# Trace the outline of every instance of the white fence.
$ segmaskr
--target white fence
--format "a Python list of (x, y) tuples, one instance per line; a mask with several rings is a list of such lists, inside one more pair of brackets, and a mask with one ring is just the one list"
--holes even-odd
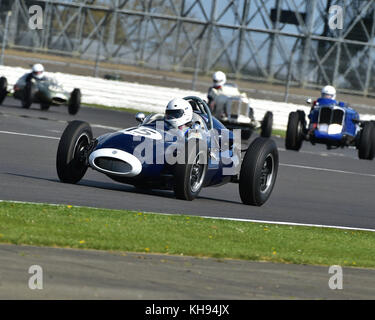
[[(163, 112), (168, 101), (176, 97), (181, 97), (195, 95), (200, 97), (206, 100), (207, 93), (180, 89), (126, 82), (120, 81), (106, 80), (98, 78), (58, 73), (48, 73), (47, 71), (46, 75), (57, 79), (64, 87), (67, 91), (71, 91), (75, 88), (80, 88), (82, 92), (82, 102), (86, 104), (93, 104), (113, 107), (134, 109), (142, 111), (155, 112)], [(274, 115), (274, 129), (286, 129), (289, 113), (298, 109), (303, 109), (308, 113), (310, 108), (305, 105), (300, 105), (249, 98), (254, 111), (256, 120), (261, 120), (267, 111), (272, 111)], [(27, 69), (3, 66), (0, 66), (0, 76), (5, 76), (8, 80), (9, 89), (11, 89), (16, 82), (24, 73), (29, 72)], [(375, 116), (361, 115), (361, 119), (375, 119)]]

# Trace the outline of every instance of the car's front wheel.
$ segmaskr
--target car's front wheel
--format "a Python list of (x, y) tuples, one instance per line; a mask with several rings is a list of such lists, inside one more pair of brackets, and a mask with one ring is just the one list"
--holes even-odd
[(358, 149), (358, 155), (360, 159), (367, 160), (373, 160), (375, 155), (375, 127), (373, 123), (371, 122), (365, 122), (363, 128), (360, 133), (360, 137)]
[(174, 172), (174, 189), (175, 195), (177, 199), (192, 201), (198, 196), (204, 184), (205, 179), (207, 170), (207, 152), (203, 150), (199, 150), (198, 144), (190, 150), (187, 146), (186, 151), (187, 155), (185, 158), (185, 163), (181, 164), (176, 164)]
[(261, 126), (261, 136), (266, 138), (270, 138), (272, 134), (273, 122), (273, 113), (269, 111), (264, 115), (264, 117)]
[(286, 137), (285, 142), (285, 146), (287, 150), (292, 150), (299, 151), (302, 146), (303, 140), (304, 123), (302, 117), (302, 113), (298, 112), (290, 112), (287, 127)]
[(41, 110), (44, 111), (48, 111), (50, 107), (50, 104), (48, 103), (41, 103), (40, 106)]
[(73, 184), (79, 182), (85, 174), (88, 168), (86, 159), (84, 156), (84, 152), (89, 146), (93, 138), (92, 129), (88, 123), (81, 121), (71, 121), (64, 131), (59, 143), (57, 154), (56, 165), (58, 176), (61, 181), (67, 183), (71, 183)]
[(6, 97), (8, 93), (7, 89), (8, 83), (6, 78), (5, 77), (1, 77), (0, 80), (0, 105), (2, 104)]
[(271, 194), (275, 184), (279, 165), (279, 156), (277, 147), (274, 141), (270, 139), (259, 137), (249, 147), (242, 162), (240, 174), (239, 189), (241, 199), (244, 204), (255, 206), (262, 206), (267, 201)]
[(80, 108), (81, 104), (81, 93), (80, 89), (74, 89), (72, 93), (71, 94), (70, 101), (69, 99), (68, 111), (70, 115), (76, 115), (78, 112)]
[(23, 98), (21, 102), (22, 102), (22, 107), (26, 109), (29, 109), (32, 104), (33, 100), (32, 95), (33, 97), (33, 85), (31, 82), (27, 82), (25, 87), (24, 90)]
[(253, 132), (253, 129), (251, 128), (247, 128), (249, 129), (242, 129), (241, 132), (241, 139), (243, 140), (247, 140), (245, 141), (249, 140)]

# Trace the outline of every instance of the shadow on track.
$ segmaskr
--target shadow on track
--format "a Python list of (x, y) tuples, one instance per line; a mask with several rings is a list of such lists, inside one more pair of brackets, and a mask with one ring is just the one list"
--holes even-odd
[[(149, 189), (141, 189), (131, 185), (122, 184), (118, 184), (107, 182), (95, 181), (83, 179), (79, 183), (74, 185), (75, 186), (87, 187), (92, 188), (105, 190), (118, 191), (130, 193), (141, 194), (153, 196), (159, 196), (173, 199), (174, 195), (172, 191), (167, 190)], [(45, 178), (41, 177), (22, 174), (11, 173), (9, 172), (5, 172), (2, 174), (13, 176), (26, 178), (45, 181), (54, 182), (64, 185), (72, 186), (71, 184), (67, 184), (61, 183), (59, 179), (55, 178)]]

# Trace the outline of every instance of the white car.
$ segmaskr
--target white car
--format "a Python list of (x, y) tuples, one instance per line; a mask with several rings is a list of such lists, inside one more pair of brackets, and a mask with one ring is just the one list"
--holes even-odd
[(218, 119), (229, 129), (242, 129), (242, 139), (248, 139), (253, 131), (254, 130), (261, 129), (261, 137), (270, 137), (272, 133), (273, 120), (273, 116), (272, 112), (267, 112), (261, 122), (255, 120), (254, 116), (254, 112), (250, 105), (250, 102), (245, 92), (241, 94), (236, 85), (232, 84), (226, 84), (218, 90), (214, 88), (211, 88), (209, 94), (213, 99), (213, 115)]

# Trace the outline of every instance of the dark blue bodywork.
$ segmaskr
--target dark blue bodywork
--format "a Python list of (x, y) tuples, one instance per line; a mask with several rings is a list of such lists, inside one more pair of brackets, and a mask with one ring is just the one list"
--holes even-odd
[[(358, 124), (359, 116), (358, 112), (351, 108), (343, 102), (337, 102), (336, 100), (320, 98), (308, 116), (310, 123), (308, 129), (313, 132), (309, 139), (314, 142), (339, 144), (342, 142), (344, 143), (348, 138), (355, 138), (360, 129)], [(329, 125), (341, 123), (342, 127), (341, 132), (333, 134), (329, 133), (325, 130), (319, 130), (319, 126), (326, 124)]]
[[(168, 164), (165, 159), (169, 152), (173, 152), (176, 148), (178, 143), (185, 143), (190, 139), (203, 139), (207, 142), (208, 154), (207, 171), (204, 186), (209, 186), (220, 185), (229, 182), (232, 176), (223, 175), (223, 169), (232, 167), (240, 164), (240, 151), (238, 154), (233, 147), (234, 135), (219, 121), (213, 117), (213, 130), (203, 129), (198, 132), (193, 129), (182, 130), (169, 131), (172, 129), (167, 121), (160, 120), (161, 114), (158, 121), (144, 122), (140, 126), (127, 129), (113, 133), (106, 134), (97, 138), (97, 144), (93, 151), (105, 148), (117, 149), (135, 155), (142, 163), (142, 171), (137, 177), (128, 178), (107, 175), (111, 178), (122, 183), (154, 185), (158, 187), (170, 187), (173, 174), (174, 165)], [(151, 138), (144, 136), (135, 137), (127, 132), (138, 129), (137, 128), (147, 132), (147, 128), (159, 132), (162, 137), (160, 140)], [(137, 148), (142, 144), (152, 148), (152, 160), (144, 161), (142, 153), (137, 155)], [(220, 141), (220, 136), (227, 136), (232, 143), (216, 148), (214, 136)], [(203, 114), (199, 114), (206, 124), (208, 123), (207, 116)]]

